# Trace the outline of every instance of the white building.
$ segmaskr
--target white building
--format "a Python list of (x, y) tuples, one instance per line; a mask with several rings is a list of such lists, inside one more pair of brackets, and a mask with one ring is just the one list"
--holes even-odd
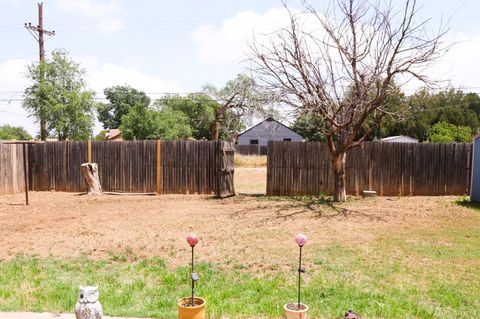
[(269, 140), (278, 141), (288, 141), (299, 142), (303, 141), (303, 137), (296, 133), (292, 130), (286, 126), (279, 122), (271, 118), (269, 118), (261, 122), (249, 129), (242, 133), (238, 137), (238, 145), (257, 145), (266, 146)]
[(383, 142), (402, 143), (418, 143), (419, 141), (420, 140), (407, 136), (399, 135), (401, 136), (395, 136), (387, 137), (380, 140)]

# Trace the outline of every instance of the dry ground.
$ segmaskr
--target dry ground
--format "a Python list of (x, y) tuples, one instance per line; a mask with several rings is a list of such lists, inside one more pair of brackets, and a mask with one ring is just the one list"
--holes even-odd
[(267, 173), (265, 167), (242, 167), (240, 168), (236, 167), (234, 175), (235, 181), (235, 189), (238, 194), (266, 194), (266, 185)]
[[(297, 232), (307, 233), (310, 239), (306, 249), (313, 250), (337, 243), (349, 246), (356, 246), (389, 238), (411, 236), (411, 241), (427, 239), (415, 236), (437, 228), (453, 230), (478, 229), (480, 225), (480, 218), (470, 210), (454, 203), (455, 197), (421, 197), (352, 199), (344, 205), (333, 207), (308, 200), (274, 199), (243, 196), (221, 200), (208, 196), (186, 195), (142, 196), (109, 196), (93, 197), (71, 193), (31, 192), (31, 206), (23, 206), (23, 194), (0, 196), (0, 259), (9, 259), (17, 255), (38, 256), (108, 258), (123, 256), (129, 259), (158, 256), (167, 260), (170, 267), (186, 263), (188, 247), (184, 239), (189, 232), (197, 232), (201, 239), (197, 252), (200, 260), (216, 262), (226, 265), (248, 262), (252, 268), (289, 267), (294, 246), (292, 239)], [(441, 238), (428, 239), (441, 242)]]
[[(370, 318), (480, 318), (479, 288), (480, 270), (480, 209), (456, 197), (408, 197), (350, 198), (347, 203), (335, 205), (318, 198), (297, 198), (254, 196), (240, 196), (220, 200), (210, 196), (185, 195), (141, 196), (108, 196), (92, 197), (73, 193), (32, 192), (30, 198), (31, 206), (24, 206), (24, 194), (0, 196), (0, 309), (7, 311), (35, 311), (70, 312), (73, 308), (76, 293), (72, 283), (91, 281), (101, 283), (104, 305), (110, 315), (173, 318), (176, 312), (175, 300), (185, 293), (184, 281), (190, 256), (185, 237), (190, 231), (200, 235), (196, 259), (214, 263), (200, 265), (203, 280), (201, 290), (211, 302), (208, 311), (211, 318), (258, 318), (259, 313), (273, 319), (280, 316), (279, 300), (289, 300), (294, 294), (292, 287), (297, 249), (292, 237), (299, 232), (307, 233), (309, 240), (304, 250), (304, 265), (308, 271), (304, 277), (304, 293), (311, 306), (311, 318), (334, 318), (350, 307)], [(237, 168), (235, 173), (237, 193), (258, 193), (265, 189), (265, 168)], [(84, 273), (84, 258), (93, 259)], [(0, 319), (9, 318), (9, 314), (0, 314)]]

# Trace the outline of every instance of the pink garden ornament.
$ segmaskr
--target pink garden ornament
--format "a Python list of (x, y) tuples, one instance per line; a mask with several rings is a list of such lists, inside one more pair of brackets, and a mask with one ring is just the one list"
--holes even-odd
[(297, 234), (295, 238), (295, 242), (297, 243), (299, 247), (301, 247), (305, 245), (307, 241), (307, 236), (301, 233), (300, 233), (298, 234)]
[(196, 247), (194, 246), (198, 243), (198, 239), (197, 235), (193, 234), (190, 234), (187, 238), (187, 240), (188, 244), (192, 247)]

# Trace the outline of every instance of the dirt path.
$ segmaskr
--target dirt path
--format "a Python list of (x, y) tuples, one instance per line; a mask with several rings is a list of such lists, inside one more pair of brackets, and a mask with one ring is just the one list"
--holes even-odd
[(236, 167), (234, 175), (236, 192), (239, 194), (266, 194), (266, 183), (267, 173), (265, 167), (261, 168), (248, 168)]

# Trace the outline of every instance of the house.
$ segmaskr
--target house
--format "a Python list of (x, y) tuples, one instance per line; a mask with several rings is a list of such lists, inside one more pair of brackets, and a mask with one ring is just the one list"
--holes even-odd
[(238, 145), (255, 145), (266, 146), (269, 140), (280, 141), (290, 141), (299, 142), (303, 141), (303, 137), (292, 130), (278, 121), (271, 118), (268, 118), (240, 134), (237, 141)]
[(122, 140), (121, 133), (120, 129), (116, 128), (118, 129), (109, 129), (107, 133), (105, 135), (106, 139), (109, 140), (113, 141), (116, 140)]
[(399, 135), (401, 136), (394, 136), (388, 137), (381, 139), (382, 142), (401, 143), (418, 143), (419, 141), (420, 140), (407, 136)]

